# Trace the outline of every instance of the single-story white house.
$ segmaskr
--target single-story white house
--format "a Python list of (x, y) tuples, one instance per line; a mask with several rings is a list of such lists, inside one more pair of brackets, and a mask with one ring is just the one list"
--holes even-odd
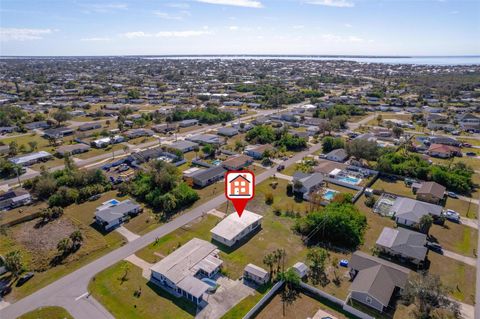
[(252, 281), (258, 284), (264, 284), (268, 282), (270, 278), (270, 276), (269, 272), (260, 267), (250, 263), (245, 267), (244, 271), (243, 278), (248, 281)]
[(244, 210), (241, 217), (235, 212), (229, 215), (220, 222), (211, 230), (212, 238), (218, 242), (230, 247), (234, 245), (242, 239), (244, 238), (256, 229), (261, 226), (261, 222), (264, 216), (259, 215), (247, 210)]

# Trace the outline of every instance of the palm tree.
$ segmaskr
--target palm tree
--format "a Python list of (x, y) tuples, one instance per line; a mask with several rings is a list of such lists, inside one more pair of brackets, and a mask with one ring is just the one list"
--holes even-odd
[(67, 254), (71, 251), (72, 247), (72, 240), (69, 238), (64, 238), (58, 242), (57, 247), (58, 252), (62, 255), (66, 255)]
[(8, 253), (7, 253), (4, 258), (4, 264), (7, 270), (10, 271), (16, 278), (23, 270), (23, 263), (22, 263), (20, 251), (12, 251)]
[(270, 254), (265, 255), (263, 259), (263, 263), (267, 266), (269, 267), (270, 273), (270, 277), (272, 277), (273, 271), (273, 266), (275, 262), (275, 258), (273, 254), (272, 253), (268, 253)]
[(77, 231), (72, 232), (69, 237), (70, 238), (72, 242), (73, 250), (77, 250), (81, 245), (83, 241), (83, 236), (80, 230), (75, 230)]
[(299, 288), (301, 280), (298, 274), (293, 268), (289, 268), (286, 272), (279, 273), (279, 278), (285, 282), (281, 296), (283, 304), (283, 316), (287, 315), (285, 314), (285, 306), (293, 304), (299, 295)]
[(433, 224), (433, 217), (428, 214), (421, 216), (419, 223), (418, 222), (418, 227), (420, 231), (426, 234), (428, 234), (429, 230)]

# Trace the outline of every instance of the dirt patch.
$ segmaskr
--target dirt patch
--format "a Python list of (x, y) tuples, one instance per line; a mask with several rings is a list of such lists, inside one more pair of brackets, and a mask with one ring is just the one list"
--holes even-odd
[(57, 245), (60, 240), (69, 236), (74, 231), (78, 229), (69, 218), (60, 218), (41, 227), (37, 227), (38, 219), (23, 223), (15, 227), (12, 232), (13, 239), (22, 245), (32, 254), (32, 268), (35, 270), (43, 270), (49, 267), (49, 264), (52, 258), (57, 252)]

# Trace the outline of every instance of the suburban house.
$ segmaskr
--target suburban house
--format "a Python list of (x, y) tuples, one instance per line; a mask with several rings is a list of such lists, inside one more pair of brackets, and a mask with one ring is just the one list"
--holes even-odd
[(246, 167), (247, 167), (253, 163), (253, 159), (251, 157), (241, 154), (243, 155), (239, 155), (233, 156), (222, 162), (222, 165), (225, 169), (230, 170), (240, 170)]
[(394, 257), (398, 257), (406, 260), (418, 266), (422, 265), (425, 260), (428, 249), (425, 245), (427, 241), (427, 235), (403, 228), (392, 229), (394, 228), (384, 227), (379, 237), (376, 242), (376, 246), (380, 252)]
[(126, 138), (130, 139), (134, 139), (140, 137), (144, 137), (153, 136), (154, 134), (155, 133), (151, 130), (149, 129), (140, 128), (136, 129), (132, 129), (127, 131), (123, 133)]
[(44, 131), (44, 133), (43, 137), (47, 138), (51, 138), (56, 139), (62, 138), (65, 136), (70, 135), (74, 133), (74, 131), (72, 128), (64, 127), (57, 127), (59, 128), (48, 129)]
[(96, 209), (95, 215), (94, 219), (97, 224), (107, 231), (122, 224), (125, 220), (131, 216), (136, 215), (142, 211), (142, 207), (134, 201), (129, 199), (121, 202), (117, 200), (113, 199), (104, 203)]
[(191, 151), (198, 147), (199, 145), (197, 143), (185, 140), (179, 140), (181, 141), (174, 142), (171, 144), (167, 145), (168, 148), (177, 150), (183, 152), (181, 153), (186, 153)]
[(222, 127), (217, 130), (217, 134), (223, 136), (230, 137), (234, 136), (238, 134), (238, 130), (236, 128), (228, 127)]
[(195, 172), (188, 177), (192, 180), (192, 184), (199, 187), (205, 187), (223, 179), (226, 171), (222, 166), (216, 166), (203, 170), (199, 170)]
[(258, 145), (250, 147), (245, 150), (245, 154), (252, 157), (253, 158), (259, 160), (257, 159), (262, 159), (263, 155), (267, 150), (271, 151), (275, 149), (274, 148), (273, 146), (269, 144), (264, 144), (266, 145)]
[(252, 212), (247, 210), (244, 210), (241, 217), (235, 212), (231, 214), (226, 217), (220, 222), (210, 231), (212, 235), (212, 239), (229, 247), (231, 247), (246, 237), (258, 228), (261, 227), (263, 216)]
[(24, 125), (26, 129), (30, 130), (41, 129), (46, 129), (50, 127), (50, 124), (46, 121), (36, 121), (38, 122), (34, 122), (28, 123)]
[(325, 158), (332, 161), (341, 162), (345, 162), (345, 161), (348, 157), (348, 155), (345, 149), (342, 148), (333, 150), (332, 151), (325, 155)]
[(379, 311), (383, 312), (385, 308), (389, 306), (391, 298), (397, 295), (405, 287), (409, 274), (410, 270), (404, 267), (392, 263), (374, 256), (369, 255), (360, 251), (356, 251), (352, 256), (349, 263), (349, 271), (352, 282), (349, 288), (349, 298), (359, 302)]
[(480, 118), (470, 113), (462, 113), (464, 114), (459, 114), (456, 118), (457, 121), (459, 125), (463, 130), (468, 131), (475, 132), (475, 133), (480, 131)]
[(243, 278), (244, 280), (253, 282), (260, 285), (266, 284), (269, 280), (270, 276), (269, 272), (260, 267), (250, 263), (244, 268)]
[(319, 173), (315, 173), (311, 174), (300, 172), (296, 172), (293, 176), (293, 188), (294, 192), (302, 194), (302, 196), (305, 200), (309, 200), (309, 197), (311, 193), (317, 190), (322, 186), (324, 182), (324, 178), (323, 174)]
[(28, 154), (15, 157), (9, 159), (9, 161), (15, 164), (23, 166), (27, 166), (43, 161), (43, 162), (48, 160), (53, 157), (52, 156), (51, 154), (45, 151), (41, 151), (37, 152), (31, 153)]
[(446, 189), (445, 187), (435, 182), (424, 182), (420, 184), (416, 183), (412, 184), (412, 190), (416, 195), (416, 199), (419, 200), (435, 204), (439, 204), (443, 200), (445, 195)]
[(199, 135), (194, 135), (186, 138), (186, 140), (197, 143), (203, 145), (209, 144), (216, 145), (220, 145), (224, 143), (224, 139), (216, 135), (210, 134), (197, 134)]
[(202, 299), (204, 294), (211, 287), (206, 283), (199, 278), (211, 278), (217, 274), (223, 262), (218, 256), (219, 251), (216, 246), (204, 240), (194, 238), (183, 245), (151, 267), (151, 281), (172, 294), (177, 297), (183, 297), (193, 302), (198, 305), (202, 305), (206, 302)]
[(459, 147), (449, 145), (441, 144), (431, 144), (427, 151), (427, 154), (433, 157), (446, 158), (450, 158), (456, 156), (463, 156)]
[(428, 139), (431, 144), (440, 144), (453, 146), (460, 147), (462, 143), (459, 141), (453, 138), (444, 136), (430, 136)]
[(412, 227), (419, 223), (422, 216), (429, 214), (434, 218), (439, 218), (442, 214), (443, 207), (438, 205), (433, 204), (404, 197), (397, 197), (395, 201), (390, 209), (390, 214), (394, 217), (397, 224), (401, 224), (407, 226)]
[(188, 119), (186, 120), (185, 120), (178, 122), (178, 126), (183, 127), (188, 127), (198, 125), (199, 121), (195, 119)]
[(98, 139), (91, 142), (91, 145), (97, 148), (102, 148), (106, 147), (111, 144), (115, 144), (120, 143), (125, 141), (124, 137), (119, 135), (116, 135), (112, 137), (107, 137)]
[(101, 128), (103, 126), (100, 123), (96, 122), (92, 122), (90, 123), (86, 123), (79, 126), (78, 129), (80, 131), (85, 131), (97, 129)]
[(61, 146), (56, 149), (56, 153), (60, 156), (71, 155), (77, 154), (89, 151), (91, 147), (90, 146), (85, 144), (79, 143), (80, 144), (65, 145)]
[(165, 124), (159, 124), (152, 126), (152, 130), (158, 133), (166, 133), (171, 131), (175, 131), (177, 129), (177, 125), (168, 123), (163, 123)]
[(15, 190), (11, 190), (0, 195), (0, 210), (7, 210), (26, 205), (30, 204), (32, 202), (32, 198), (29, 192), (23, 189), (17, 189)]

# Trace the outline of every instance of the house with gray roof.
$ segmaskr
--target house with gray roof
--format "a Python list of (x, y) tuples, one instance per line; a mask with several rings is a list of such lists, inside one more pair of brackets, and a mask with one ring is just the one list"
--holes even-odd
[(186, 140), (204, 145), (209, 144), (220, 145), (224, 144), (224, 139), (216, 135), (212, 134), (198, 134), (186, 138)]
[(178, 150), (182, 152), (182, 153), (186, 153), (191, 151), (195, 149), (195, 148), (199, 146), (199, 144), (191, 141), (184, 140), (180, 140), (178, 141), (173, 143), (169, 145), (167, 145), (168, 148)]
[(238, 134), (238, 130), (236, 128), (230, 127), (222, 127), (218, 129), (217, 132), (218, 135), (230, 137), (234, 136)]
[(390, 215), (394, 217), (397, 224), (401, 224), (407, 226), (412, 227), (419, 223), (422, 217), (423, 216), (428, 214), (435, 218), (440, 217), (442, 213), (443, 207), (438, 205), (403, 197), (397, 197), (394, 202), (390, 209)]
[(151, 281), (163, 289), (177, 297), (182, 297), (187, 299), (200, 306), (205, 305), (204, 295), (211, 287), (200, 279), (202, 278), (211, 278), (217, 274), (223, 262), (222, 260), (218, 258), (219, 251), (216, 246), (211, 243), (201, 239), (194, 238), (183, 245), (151, 267)]
[(244, 280), (253, 282), (260, 285), (265, 284), (269, 281), (270, 277), (270, 276), (269, 272), (262, 268), (253, 264), (249, 263), (244, 269), (243, 278)]
[(410, 270), (404, 267), (392, 263), (374, 256), (369, 255), (360, 251), (356, 251), (352, 256), (349, 263), (349, 271), (352, 282), (349, 288), (349, 298), (382, 312), (389, 306), (390, 300), (398, 294), (406, 285)]
[(333, 150), (327, 154), (326, 154), (325, 158), (332, 161), (341, 162), (343, 163), (348, 157), (348, 155), (345, 149), (341, 148), (339, 149), (337, 149)]
[(315, 173), (311, 174), (300, 172), (296, 172), (293, 176), (294, 192), (302, 194), (302, 196), (305, 200), (309, 200), (309, 195), (313, 192), (317, 190), (322, 186), (324, 182), (324, 178), (323, 174), (319, 173)]
[(188, 177), (191, 178), (193, 185), (200, 187), (205, 187), (223, 179), (226, 171), (222, 166), (215, 166), (202, 170), (197, 171)]
[(104, 203), (96, 209), (94, 220), (100, 227), (107, 231), (119, 226), (127, 219), (131, 216), (136, 215), (142, 211), (142, 207), (134, 201), (129, 199), (121, 202), (115, 199), (113, 199)]
[(36, 152), (18, 156), (9, 159), (9, 161), (15, 164), (23, 166), (27, 166), (40, 162), (44, 162), (50, 159), (52, 156), (49, 152), (43, 151), (38, 151), (40, 152)]
[(394, 228), (384, 227), (379, 237), (376, 242), (376, 246), (379, 250), (382, 253), (408, 261), (418, 266), (421, 266), (425, 260), (428, 249), (425, 245), (427, 241), (427, 235), (403, 228), (392, 229)]

